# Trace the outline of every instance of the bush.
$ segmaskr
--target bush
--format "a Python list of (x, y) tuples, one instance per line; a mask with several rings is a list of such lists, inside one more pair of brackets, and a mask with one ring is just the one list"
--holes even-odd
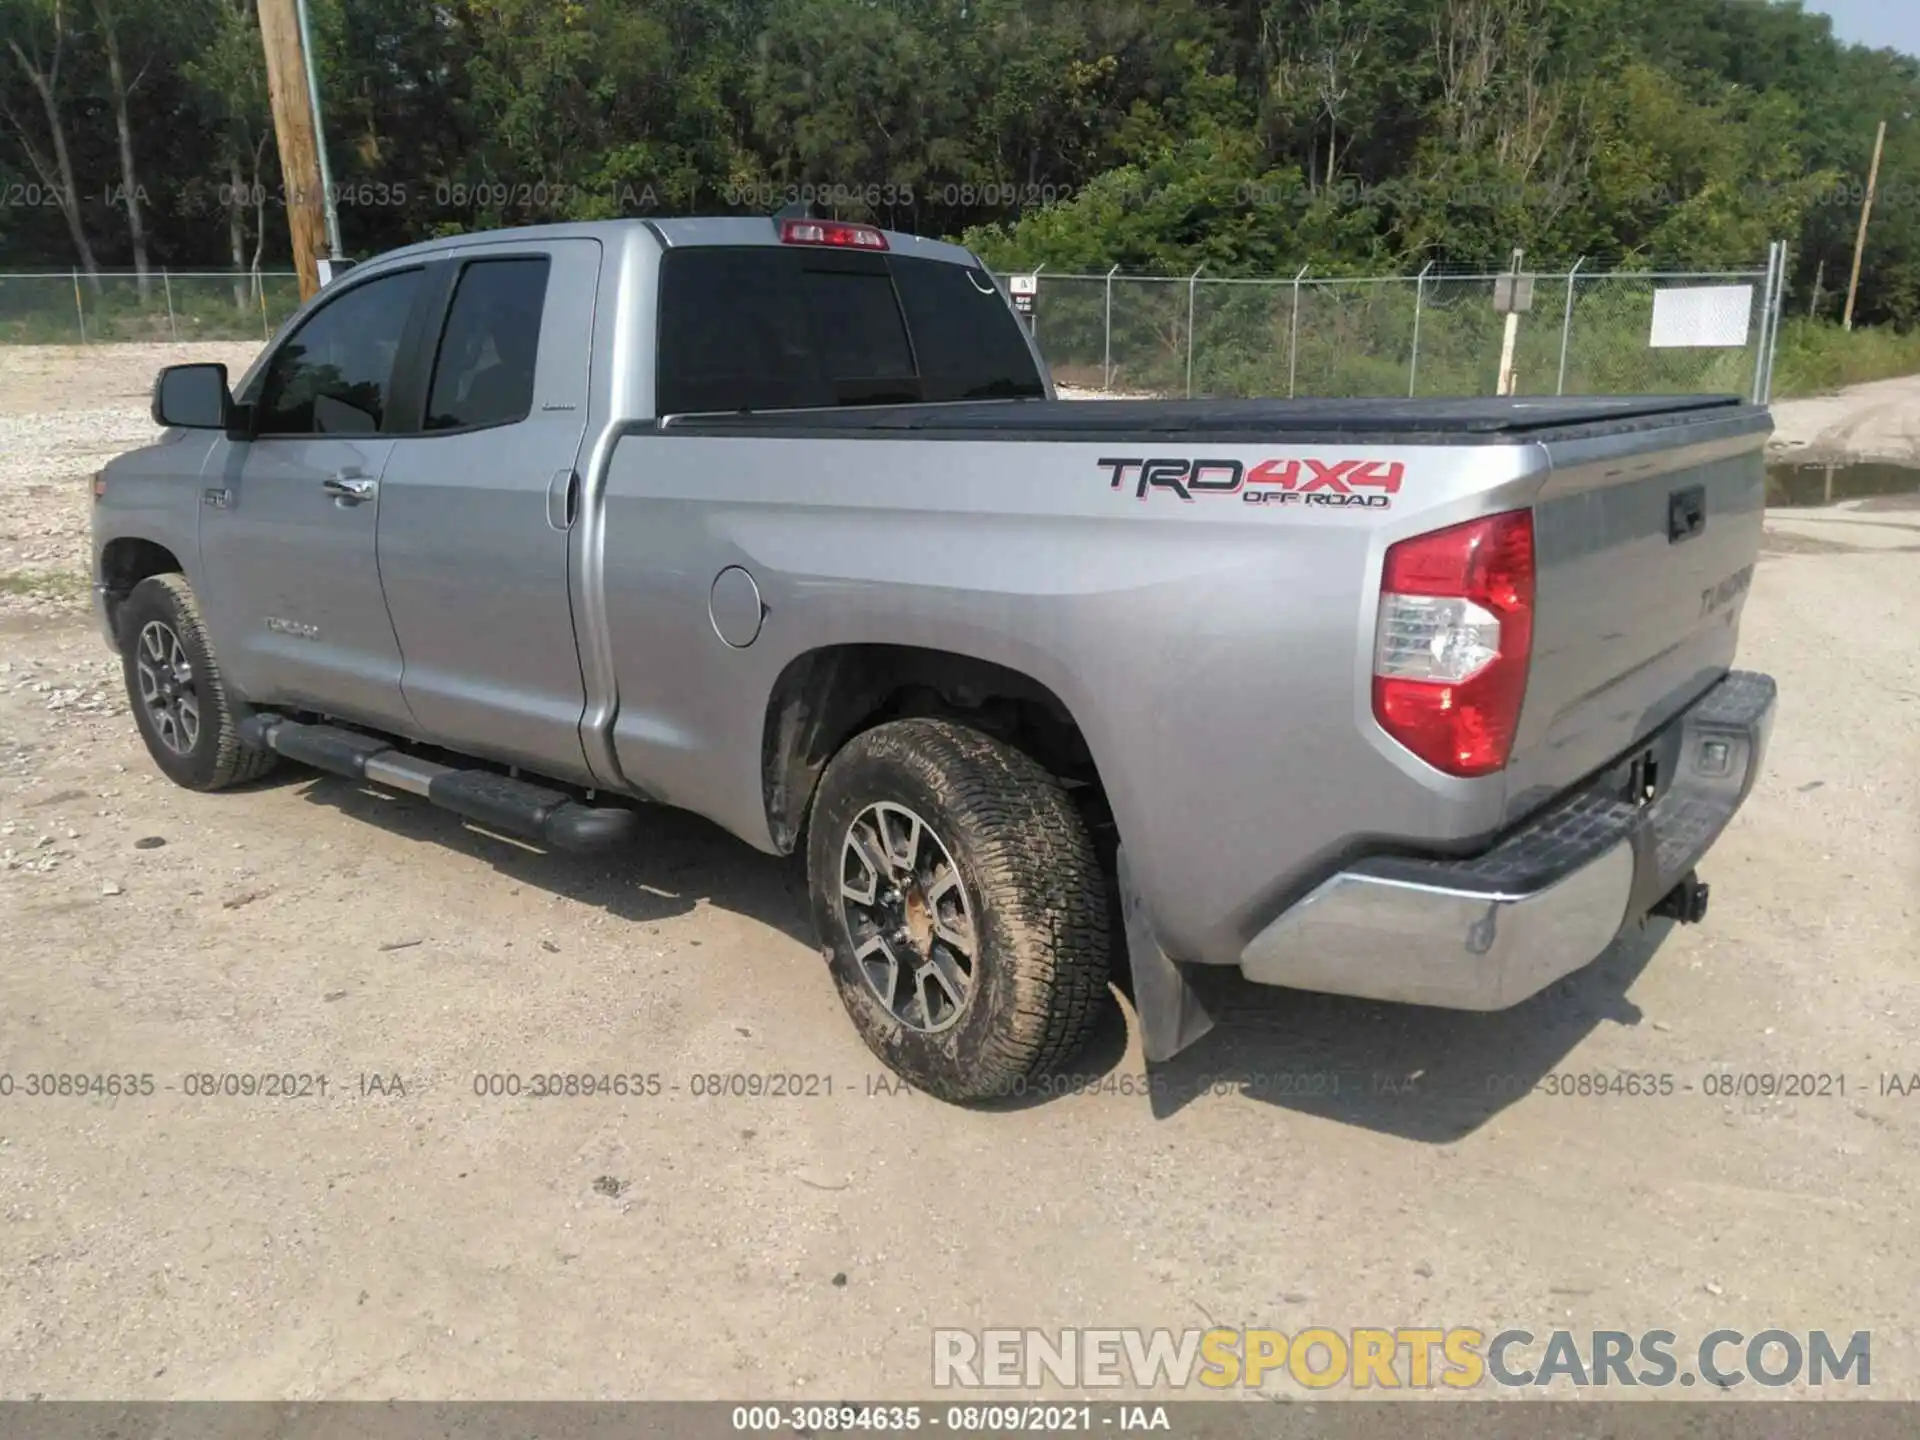
[(1783, 321), (1776, 359), (1773, 392), (1775, 399), (1824, 393), (1855, 384), (1920, 373), (1920, 331), (1903, 332), (1887, 327), (1860, 328), (1850, 332), (1830, 322), (1798, 318)]

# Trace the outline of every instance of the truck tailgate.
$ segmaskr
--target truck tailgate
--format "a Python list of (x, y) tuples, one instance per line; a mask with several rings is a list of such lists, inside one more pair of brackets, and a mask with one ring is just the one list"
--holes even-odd
[(1738, 624), (1760, 549), (1764, 500), (1765, 412), (1746, 409), (1684, 418), (1631, 433), (1543, 441), (1552, 468), (1535, 501), (1536, 602), (1532, 665), (1508, 776), (1507, 819), (1528, 815), (1560, 791), (1620, 758), (1708, 688), (1729, 669), (1735, 653)]

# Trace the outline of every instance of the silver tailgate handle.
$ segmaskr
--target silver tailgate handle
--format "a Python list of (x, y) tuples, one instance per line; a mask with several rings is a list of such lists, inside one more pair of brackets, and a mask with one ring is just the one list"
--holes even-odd
[(374, 497), (378, 483), (372, 478), (348, 472), (339, 472), (327, 478), (323, 483), (323, 488), (330, 496), (349, 504), (356, 504)]

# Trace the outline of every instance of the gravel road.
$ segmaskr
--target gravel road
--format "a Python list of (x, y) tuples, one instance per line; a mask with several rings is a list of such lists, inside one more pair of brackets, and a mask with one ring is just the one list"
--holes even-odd
[(1778, 402), (1774, 407), (1776, 426), (1773, 448), (1781, 457), (1816, 463), (1886, 462), (1920, 467), (1920, 376), (1909, 376), (1852, 387), (1831, 395)]
[[(0, 1078), (0, 1391), (0, 1398), (927, 1397), (936, 1326), (1470, 1326), (1549, 1329), (1873, 1331), (1872, 1395), (1920, 1399), (1920, 1099), (1886, 1089), (1920, 1070), (1920, 660), (1920, 512), (1881, 503), (1774, 518), (1745, 620), (1743, 663), (1779, 676), (1783, 711), (1759, 788), (1703, 869), (1715, 888), (1706, 926), (1650, 930), (1511, 1013), (1463, 1015), (1218, 985), (1223, 1027), (1138, 1094), (1145, 1066), (1122, 1008), (1085, 1062), (1096, 1089), (975, 1112), (892, 1091), (847, 1024), (812, 944), (796, 873), (684, 815), (651, 813), (630, 852), (582, 861), (490, 838), (420, 804), (292, 770), (241, 793), (194, 796), (161, 780), (136, 740), (113, 661), (84, 614), (85, 475), (115, 448), (140, 442), (154, 353), (0, 354)], [(482, 1094), (499, 1077), (578, 1072), (658, 1076), (658, 1094), (543, 1100)], [(28, 1098), (26, 1075), (151, 1075), (151, 1096)], [(1666, 1096), (1555, 1094), (1556, 1076), (1627, 1071), (1674, 1077)], [(1826, 1076), (1815, 1096), (1721, 1095), (1722, 1076)], [(226, 1075), (300, 1076), (298, 1099), (222, 1094)], [(802, 1076), (797, 1096), (744, 1095), (766, 1075)]]

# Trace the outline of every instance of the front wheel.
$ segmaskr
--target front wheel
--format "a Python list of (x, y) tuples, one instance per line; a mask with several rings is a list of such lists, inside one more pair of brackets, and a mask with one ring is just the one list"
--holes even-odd
[(193, 592), (182, 575), (161, 573), (139, 582), (120, 609), (119, 631), (127, 691), (138, 728), (155, 763), (174, 782), (190, 790), (211, 791), (257, 778), (272, 769), (278, 756), (241, 745), (236, 710), (208, 640)]
[(809, 827), (808, 866), (813, 913), (839, 993), (864, 1041), (889, 1067), (918, 1088), (952, 1102), (980, 1101), (1021, 1093), (1027, 1081), (1057, 1070), (1084, 1047), (1107, 1003), (1109, 932), (1106, 884), (1085, 826), (1066, 793), (1036, 761), (980, 732), (943, 720), (911, 719), (883, 724), (854, 738), (834, 757), (821, 779)]

